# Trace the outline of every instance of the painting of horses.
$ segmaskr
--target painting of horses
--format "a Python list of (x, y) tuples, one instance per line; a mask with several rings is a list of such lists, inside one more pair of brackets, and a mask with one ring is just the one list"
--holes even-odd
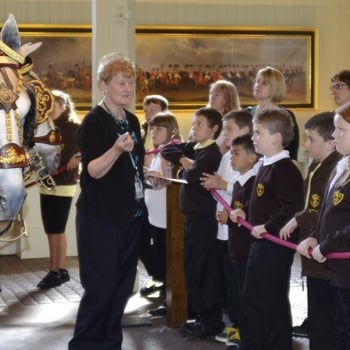
[(169, 99), (172, 108), (199, 108), (207, 104), (210, 84), (220, 79), (231, 80), (236, 86), (244, 106), (254, 103), (252, 95), (252, 85), (257, 71), (266, 66), (273, 66), (281, 71), (285, 76), (287, 87), (287, 94), (282, 102), (283, 106), (298, 108), (313, 108), (315, 101), (315, 68), (316, 60), (315, 43), (317, 39), (317, 32), (313, 29), (232, 28), (210, 27), (164, 27), (145, 26), (136, 28), (137, 106), (141, 109), (143, 97), (148, 94), (163, 94)]
[(44, 84), (51, 89), (58, 89), (64, 91), (70, 95), (75, 103), (77, 109), (88, 110), (91, 105), (91, 86), (92, 82), (91, 57), (92, 38), (91, 25), (19, 25), (19, 29), (23, 44), (30, 42), (42, 42), (41, 47), (30, 56), (34, 63), (33, 70)]

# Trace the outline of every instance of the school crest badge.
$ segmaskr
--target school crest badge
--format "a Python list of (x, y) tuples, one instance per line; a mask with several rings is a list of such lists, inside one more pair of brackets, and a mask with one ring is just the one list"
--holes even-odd
[(264, 191), (264, 185), (262, 183), (258, 183), (256, 189), (256, 193), (258, 197), (261, 197), (263, 195)]
[(237, 200), (238, 201), (234, 201), (233, 206), (234, 209), (241, 209), (243, 207), (243, 203), (242, 202)]
[(335, 206), (342, 202), (343, 198), (344, 198), (344, 194), (339, 191), (335, 191), (333, 195), (333, 205)]
[(321, 197), (317, 194), (313, 194), (310, 197), (310, 199), (309, 203), (311, 207), (315, 209), (316, 208), (320, 205)]

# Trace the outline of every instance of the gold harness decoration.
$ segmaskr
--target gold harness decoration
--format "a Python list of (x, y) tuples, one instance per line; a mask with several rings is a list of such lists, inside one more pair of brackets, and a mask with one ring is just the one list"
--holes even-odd
[(15, 51), (7, 45), (2, 41), (0, 41), (0, 50), (4, 55), (1, 56), (1, 63), (9, 65), (10, 64), (17, 64), (22, 65), (25, 61), (25, 57), (19, 53)]
[(59, 131), (59, 129), (55, 128), (57, 129), (51, 130), (46, 134), (47, 135), (33, 137), (32, 140), (33, 143), (40, 143), (52, 145), (61, 145), (62, 139), (62, 137)]
[(5, 83), (1, 83), (0, 86), (0, 104), (2, 108), (7, 112), (5, 113), (9, 113), (10, 110), (13, 109), (15, 110), (17, 107), (15, 103), (18, 98), (18, 94), (17, 94), (13, 91), (7, 87)]
[(36, 99), (36, 124), (40, 124), (46, 121), (52, 111), (53, 107), (53, 103), (54, 99), (52, 94), (50, 90), (39, 80), (32, 80), (28, 82), (29, 85), (34, 88)]
[(13, 168), (24, 167), (28, 166), (28, 157), (23, 147), (21, 147), (14, 143), (9, 143), (0, 148), (0, 168), (3, 169)]

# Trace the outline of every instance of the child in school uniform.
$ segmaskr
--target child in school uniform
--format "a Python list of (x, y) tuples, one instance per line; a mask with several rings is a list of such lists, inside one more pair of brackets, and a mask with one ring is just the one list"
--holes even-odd
[[(167, 224), (166, 211), (166, 189), (167, 181), (161, 177), (169, 177), (168, 169), (172, 169), (172, 164), (162, 158), (159, 151), (162, 146), (174, 140), (178, 142), (182, 141), (176, 117), (171, 112), (160, 112), (151, 118), (150, 123), (150, 131), (152, 142), (157, 152), (155, 152), (149, 167), (145, 172), (146, 182), (151, 186), (145, 188), (145, 202), (148, 214), (147, 227), (141, 239), (140, 258), (144, 265), (147, 272), (155, 283), (161, 284), (161, 296), (165, 297), (166, 267), (166, 228)], [(151, 310), (150, 314), (155, 317), (165, 316), (166, 312), (164, 305), (162, 305), (157, 309)]]
[[(228, 224), (229, 229), (228, 244), (228, 250), (233, 273), (233, 292), (236, 297), (234, 301), (237, 320), (237, 326), (239, 329), (240, 339), (229, 339), (226, 343), (226, 348), (232, 350), (239, 349), (243, 350), (248, 348), (246, 333), (247, 332), (246, 319), (243, 309), (242, 302), (242, 292), (245, 275), (246, 265), (252, 239), (247, 229), (231, 221), (226, 211), (217, 212), (217, 218), (219, 222)], [(231, 208), (236, 209), (247, 209), (256, 173), (256, 165), (259, 156), (256, 152), (250, 134), (246, 134), (234, 138), (231, 145), (231, 157), (230, 162), (233, 169), (239, 174), (235, 181), (231, 201)]]
[(186, 180), (187, 184), (181, 185), (180, 194), (180, 207), (185, 217), (184, 230), (185, 234), (184, 249), (184, 265), (188, 299), (188, 318), (196, 322), (186, 322), (180, 327), (180, 331), (183, 336), (201, 338), (217, 334), (223, 330), (224, 326), (222, 319), (222, 299), (220, 281), (220, 254), (218, 242), (216, 238), (217, 232), (217, 222), (215, 217), (216, 203), (210, 192), (201, 185), (200, 178), (203, 173), (214, 173), (219, 166), (222, 157), (219, 147), (215, 142), (222, 129), (222, 115), (215, 108), (205, 107), (196, 111), (192, 124), (192, 136), (195, 141), (176, 144), (168, 144), (161, 150), (161, 154), (165, 159), (182, 167), (178, 174), (179, 178)]
[[(246, 110), (238, 109), (231, 111), (224, 115), (223, 120), (223, 129), (221, 134), (228, 150), (223, 156), (218, 169), (214, 174), (204, 173), (201, 178), (202, 184), (207, 190), (216, 189), (226, 202), (230, 203), (231, 201), (234, 182), (239, 175), (238, 171), (233, 169), (231, 165), (231, 146), (232, 140), (241, 135), (247, 134), (252, 132), (252, 115)], [(237, 318), (235, 308), (235, 302), (236, 296), (233, 289), (233, 275), (232, 266), (228, 252), (228, 227), (226, 222), (219, 222), (217, 237), (220, 245), (222, 266), (223, 289), (224, 301), (224, 307), (227, 311), (229, 323), (223, 332), (217, 335), (214, 339), (225, 343), (231, 339), (235, 340), (239, 339), (239, 332), (236, 324)], [(222, 206), (218, 201), (217, 206), (217, 215), (226, 213)]]
[(314, 259), (320, 263), (325, 263), (331, 272), (329, 283), (332, 291), (332, 297), (333, 313), (335, 320), (335, 327), (342, 344), (335, 349), (345, 350), (350, 349), (350, 259), (327, 259), (327, 254), (334, 252), (350, 252), (350, 227), (349, 223), (350, 201), (350, 163), (349, 159), (350, 151), (350, 104), (348, 103), (343, 105), (336, 110), (334, 120), (335, 130), (333, 134), (335, 141), (337, 151), (344, 157), (337, 163), (335, 175), (331, 177), (329, 185), (325, 193), (325, 198), (318, 219), (317, 226), (311, 230), (309, 238), (303, 241), (298, 247), (298, 251), (305, 257)]
[[(266, 232), (278, 237), (280, 230), (295, 213), (303, 208), (303, 179), (299, 170), (284, 148), (293, 139), (293, 122), (288, 112), (282, 109), (268, 109), (253, 117), (253, 140), (256, 152), (263, 155), (263, 161), (256, 176), (249, 204), (248, 213), (242, 209), (237, 209), (230, 213), (230, 217), (234, 222), (238, 222), (238, 218), (247, 218), (253, 226), (251, 233), (254, 238), (250, 248), (243, 290), (243, 306), (247, 321), (247, 335), (252, 345), (251, 349), (258, 350), (292, 350), (292, 331), (291, 312), (289, 298), (289, 282), (294, 251), (283, 246), (262, 238), (262, 234)], [(295, 242), (299, 239), (295, 230), (290, 239)]]
[[(310, 230), (316, 225), (323, 200), (327, 183), (337, 163), (341, 156), (335, 149), (335, 141), (332, 135), (334, 131), (334, 112), (323, 112), (315, 115), (306, 121), (305, 125), (305, 132), (306, 136), (305, 147), (308, 157), (312, 160), (309, 166), (307, 176), (304, 182), (305, 196), (305, 202), (304, 209), (296, 214), (280, 231), (280, 237), (284, 239), (288, 238), (295, 229), (299, 226), (299, 236), (301, 241), (308, 237)], [(309, 344), (310, 350), (326, 350), (335, 349), (339, 339), (333, 330), (334, 326), (331, 303), (331, 292), (328, 281), (330, 275), (330, 271), (324, 264), (320, 264), (315, 261), (301, 256), (302, 270), (302, 275), (306, 276), (307, 292), (307, 326), (309, 338)]]

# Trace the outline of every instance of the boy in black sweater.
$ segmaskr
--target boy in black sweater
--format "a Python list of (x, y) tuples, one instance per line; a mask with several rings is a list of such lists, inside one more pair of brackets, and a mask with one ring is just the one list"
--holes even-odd
[[(247, 229), (229, 220), (227, 212), (218, 212), (217, 217), (219, 222), (228, 224), (229, 228), (228, 245), (229, 255), (232, 263), (234, 280), (233, 281), (234, 295), (238, 295), (235, 299), (235, 307), (238, 327), (241, 340), (239, 345), (235, 341), (229, 340), (226, 342), (227, 348), (231, 350), (238, 349), (242, 350), (247, 349), (247, 331), (246, 318), (243, 310), (242, 301), (242, 292), (244, 283), (246, 266), (252, 238)], [(254, 166), (258, 160), (258, 155), (255, 151), (254, 145), (251, 139), (251, 135), (247, 134), (234, 138), (231, 147), (231, 165), (234, 170), (240, 172), (234, 184), (231, 204), (231, 208), (247, 210), (255, 177), (258, 167)]]
[(180, 196), (180, 207), (185, 216), (185, 227), (184, 258), (185, 276), (188, 295), (188, 317), (193, 322), (186, 322), (181, 326), (180, 331), (184, 336), (201, 338), (216, 334), (222, 331), (225, 325), (222, 321), (222, 312), (221, 307), (222, 299), (220, 283), (220, 267), (219, 246), (216, 237), (218, 226), (215, 216), (216, 210), (216, 203), (210, 192), (201, 185), (200, 178), (203, 173), (213, 173), (218, 169), (221, 159), (221, 152), (215, 141), (222, 129), (222, 116), (216, 109), (204, 107), (200, 109), (195, 113), (192, 125), (193, 142), (166, 145), (161, 151), (161, 155), (170, 162), (180, 164), (179, 178), (186, 180), (188, 184), (181, 185)]
[[(248, 218), (253, 227), (252, 234), (255, 239), (252, 243), (249, 254), (243, 292), (243, 305), (247, 320), (249, 341), (253, 344), (251, 349), (258, 350), (292, 350), (292, 331), (291, 312), (289, 298), (289, 281), (294, 251), (264, 239), (262, 234), (267, 232), (278, 237), (280, 230), (295, 213), (303, 208), (303, 180), (302, 175), (289, 155), (284, 149), (293, 138), (293, 122), (288, 112), (281, 109), (269, 109), (260, 113), (253, 118), (253, 141), (257, 152), (264, 155), (263, 162), (256, 176), (249, 204)], [(230, 213), (230, 217), (234, 222), (238, 222), (238, 217), (246, 218), (247, 216), (244, 210), (238, 209)], [(296, 242), (298, 238), (298, 232), (294, 231), (290, 239)]]

